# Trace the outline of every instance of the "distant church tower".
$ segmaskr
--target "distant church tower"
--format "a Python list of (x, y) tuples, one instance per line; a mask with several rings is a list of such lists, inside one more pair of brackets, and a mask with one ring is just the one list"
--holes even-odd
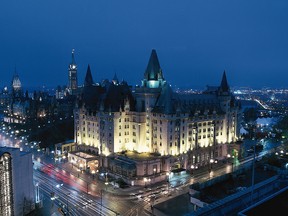
[(70, 63), (68, 68), (69, 76), (68, 81), (69, 79), (68, 88), (69, 91), (72, 95), (74, 90), (75, 91), (78, 87), (77, 76), (77, 67), (74, 56), (74, 48), (72, 51), (72, 62)]
[(12, 81), (11, 85), (12, 89), (12, 93), (13, 97), (20, 97), (22, 96), (22, 92), (21, 83), (19, 76), (16, 71), (16, 68), (15, 71)]

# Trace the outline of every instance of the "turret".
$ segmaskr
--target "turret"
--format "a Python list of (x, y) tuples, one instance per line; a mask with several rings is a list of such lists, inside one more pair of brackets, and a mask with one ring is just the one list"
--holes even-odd
[(113, 79), (112, 80), (112, 81), (114, 85), (120, 84), (119, 83), (118, 78), (115, 72)]
[(229, 93), (230, 91), (230, 89), (227, 81), (225, 69), (222, 76), (222, 78), (221, 83), (219, 89), (220, 92), (223, 93)]
[(90, 66), (88, 63), (88, 66), (84, 82), (84, 87), (92, 86), (94, 84), (91, 72)]
[(162, 70), (160, 66), (156, 50), (153, 49), (150, 56), (148, 64), (146, 70), (144, 74), (144, 78), (142, 82), (142, 87), (153, 88), (158, 88), (162, 86), (165, 80), (163, 76)]

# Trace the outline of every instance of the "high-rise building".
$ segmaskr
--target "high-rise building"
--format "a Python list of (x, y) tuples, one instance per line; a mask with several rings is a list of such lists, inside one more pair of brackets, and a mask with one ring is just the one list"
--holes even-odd
[[(223, 74), (220, 86), (210, 86), (201, 94), (176, 94), (165, 79), (155, 50), (153, 49), (141, 84), (132, 91), (126, 82), (117, 83), (112, 80), (95, 85), (91, 83), (92, 77), (90, 68), (88, 68), (85, 81), (91, 85), (85, 84), (75, 112), (75, 140), (79, 145), (83, 145), (102, 155), (113, 155), (113, 153), (127, 150), (141, 153), (146, 152), (160, 155), (177, 157), (175, 164), (171, 164), (170, 168), (187, 168), (193, 165), (201, 166), (206, 165), (213, 159), (221, 159), (228, 154), (230, 144), (238, 141), (239, 127), (239, 103), (230, 92), (225, 70)], [(159, 172), (170, 170), (162, 170), (164, 165)]]
[(33, 181), (33, 168), (32, 157), (31, 153), (21, 152), (19, 148), (4, 147), (0, 147), (0, 210), (1, 216), (12, 216), (25, 215), (32, 211), (35, 207), (35, 199)]
[(78, 88), (77, 73), (77, 65), (75, 61), (74, 52), (75, 52), (73, 48), (72, 53), (72, 60), (68, 67), (68, 71), (69, 75), (68, 80), (68, 90), (70, 94), (73, 94), (76, 89)]

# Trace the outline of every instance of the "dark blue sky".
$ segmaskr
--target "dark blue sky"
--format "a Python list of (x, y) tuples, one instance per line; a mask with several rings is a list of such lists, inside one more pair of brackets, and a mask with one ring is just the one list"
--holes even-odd
[(231, 86), (268, 87), (288, 87), (287, 75), (288, 71), (288, 0), (180, 0), (148, 0), (142, 1), (128, 0), (51, 0), (47, 1), (31, 0), (11, 0), (0, 2), (0, 86), (9, 85), (16, 65), (17, 70), (24, 87), (33, 86), (53, 86), (67, 84), (67, 68), (71, 58), (71, 50), (75, 47), (79, 81), (82, 85), (88, 62), (90, 64), (93, 76), (96, 81), (106, 78), (111, 79), (116, 71), (119, 79), (124, 79), (133, 85), (140, 83), (148, 61), (151, 49), (156, 48), (165, 79), (173, 85), (185, 87), (204, 87), (208, 84), (213, 85), (219, 84), (224, 69), (226, 70), (228, 80)]

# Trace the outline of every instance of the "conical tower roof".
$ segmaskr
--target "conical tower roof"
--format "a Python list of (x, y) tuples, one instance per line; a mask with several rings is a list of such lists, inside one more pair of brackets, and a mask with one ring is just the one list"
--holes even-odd
[(220, 88), (222, 91), (223, 92), (229, 92), (229, 86), (227, 81), (226, 74), (225, 70), (224, 70), (221, 83)]
[(88, 66), (84, 82), (84, 87), (87, 86), (92, 86), (94, 84), (91, 72), (90, 66), (88, 63)]
[(112, 80), (112, 81), (114, 84), (118, 84), (119, 83), (118, 78), (116, 72), (115, 72), (114, 76)]
[(147, 80), (153, 80), (164, 79), (163, 77), (161, 68), (159, 62), (157, 54), (155, 49), (153, 49), (151, 53), (149, 61), (145, 72), (144, 77)]

